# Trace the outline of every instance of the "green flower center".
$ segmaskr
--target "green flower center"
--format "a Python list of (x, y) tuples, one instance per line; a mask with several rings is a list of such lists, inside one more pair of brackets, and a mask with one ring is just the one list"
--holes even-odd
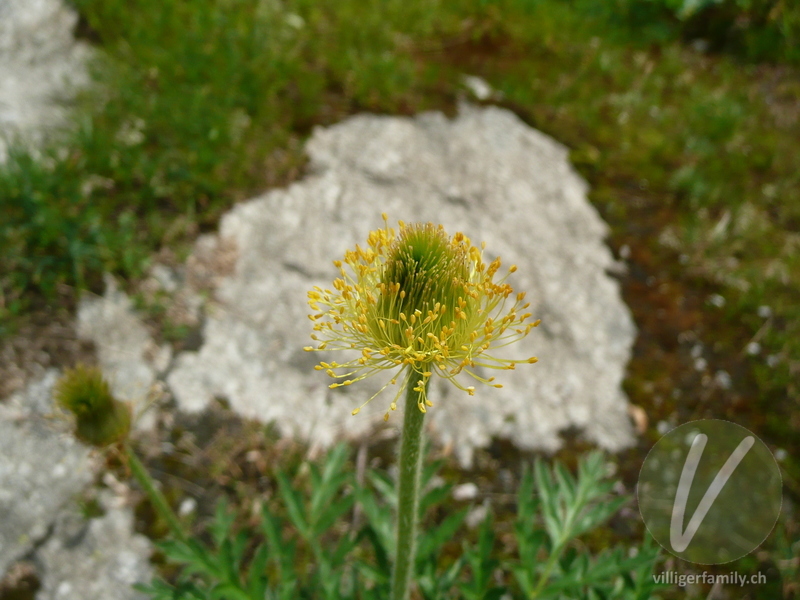
[(378, 303), (377, 312), (378, 317), (397, 327), (387, 327), (390, 342), (405, 347), (409, 342), (409, 336), (404, 332), (408, 327), (418, 323), (430, 314), (435, 314), (438, 322), (448, 325), (455, 322), (460, 298), (463, 309), (471, 313), (472, 299), (468, 294), (469, 270), (469, 260), (464, 248), (451, 242), (442, 228), (438, 228), (429, 223), (413, 225), (406, 228), (388, 251), (388, 256), (380, 279), (382, 292)]

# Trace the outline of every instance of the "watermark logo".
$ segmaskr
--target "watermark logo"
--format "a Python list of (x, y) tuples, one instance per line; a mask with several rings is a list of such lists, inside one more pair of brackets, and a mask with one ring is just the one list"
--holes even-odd
[(781, 510), (781, 474), (777, 463), (766, 445), (747, 429), (731, 422), (719, 420), (701, 420), (679, 426), (662, 437), (650, 451), (641, 469), (638, 486), (638, 495), (640, 510), (647, 528), (660, 545), (679, 558), (699, 564), (720, 564), (735, 560), (755, 550), (773, 529)]
[(680, 573), (673, 571), (666, 571), (659, 574), (653, 574), (654, 583), (661, 585), (675, 585), (682, 587), (695, 584), (728, 585), (743, 587), (748, 584), (753, 585), (761, 585), (766, 584), (767, 579), (765, 574), (759, 571), (749, 576), (733, 571), (729, 573), (715, 574), (704, 571), (699, 573)]

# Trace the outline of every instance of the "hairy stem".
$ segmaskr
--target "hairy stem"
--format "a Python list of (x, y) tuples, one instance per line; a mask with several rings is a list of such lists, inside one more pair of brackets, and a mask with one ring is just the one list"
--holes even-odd
[(162, 493), (155, 485), (153, 480), (146, 468), (138, 458), (130, 445), (126, 443), (124, 449), (127, 460), (132, 473), (143, 489), (159, 515), (168, 525), (174, 537), (183, 542), (187, 542), (187, 537), (181, 524)]
[(417, 403), (419, 392), (414, 391), (422, 377), (419, 373), (412, 371), (407, 387), (404, 420), (399, 455), (399, 476), (396, 556), (391, 582), (392, 600), (407, 600), (413, 573), (415, 557), (419, 499), (419, 486), (422, 452), (422, 440), (424, 413), (419, 410)]

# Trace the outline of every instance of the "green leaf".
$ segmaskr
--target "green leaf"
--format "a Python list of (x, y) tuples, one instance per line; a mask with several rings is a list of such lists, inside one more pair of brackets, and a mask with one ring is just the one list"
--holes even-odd
[(389, 559), (389, 550), (382, 540), (380, 536), (371, 525), (367, 525), (359, 534), (358, 539), (366, 538), (371, 544), (375, 553), (376, 563), (377, 570), (384, 575), (387, 581), (391, 570), (391, 565)]
[(512, 571), (519, 586), (526, 597), (532, 597), (535, 589), (535, 581), (533, 575), (533, 570), (532, 566), (529, 562), (528, 564), (517, 564), (512, 566)]
[(293, 488), (287, 477), (282, 471), (278, 471), (277, 476), (279, 484), (279, 491), (286, 507), (290, 518), (300, 534), (304, 539), (309, 540), (311, 536), (304, 513), (301, 500), (298, 494)]
[(210, 531), (216, 548), (220, 548), (224, 540), (229, 536), (231, 529), (236, 517), (235, 513), (229, 510), (226, 497), (222, 497), (216, 505), (215, 516), (210, 527)]
[(449, 496), (453, 486), (449, 484), (444, 484), (431, 489), (422, 495), (419, 504), (419, 515), (421, 519), (429, 509), (440, 503)]
[(380, 507), (371, 493), (369, 489), (361, 488), (356, 491), (361, 508), (369, 523), (371, 531), (374, 533), (376, 543), (380, 545), (381, 549), (389, 555), (393, 555), (395, 542), (394, 538), (393, 529), (394, 529), (391, 512), (384, 507)]
[(446, 517), (440, 525), (430, 530), (422, 530), (419, 535), (417, 555), (417, 560), (424, 560), (433, 555), (448, 541), (452, 538), (455, 533), (461, 526), (468, 513), (467, 508)]
[(572, 537), (577, 537), (595, 528), (603, 523), (614, 514), (618, 512), (621, 507), (629, 502), (628, 498), (621, 497), (608, 500), (600, 504), (597, 504), (587, 511), (573, 528), (572, 533)]
[(520, 558), (523, 564), (534, 565), (538, 560), (538, 555), (540, 550), (545, 544), (547, 540), (547, 534), (540, 529), (528, 531), (523, 531), (518, 524), (515, 530), (518, 543)]
[(319, 536), (326, 532), (334, 524), (336, 520), (353, 507), (355, 499), (355, 495), (348, 494), (336, 502), (328, 505), (324, 513), (320, 515), (319, 520), (314, 524), (313, 531), (313, 536)]
[(344, 535), (339, 541), (334, 551), (330, 555), (331, 564), (338, 566), (346, 564), (347, 555), (356, 547), (356, 536), (348, 535)]
[(175, 540), (166, 540), (157, 544), (168, 559), (185, 566), (189, 571), (219, 579), (224, 579), (224, 574), (211, 551), (196, 540), (191, 539), (186, 543)]
[(502, 587), (493, 587), (485, 592), (481, 597), (481, 600), (500, 600), (507, 592), (506, 588)]
[(341, 443), (335, 446), (328, 455), (323, 470), (323, 481), (330, 481), (336, 476), (342, 473), (349, 454), (349, 449), (346, 444)]
[(518, 521), (532, 524), (535, 518), (535, 513), (538, 506), (538, 500), (534, 494), (534, 484), (532, 472), (528, 465), (523, 465), (520, 487), (517, 496), (518, 501), (517, 512), (517, 519)]
[(486, 518), (484, 520), (479, 531), (478, 550), (480, 557), (489, 557), (493, 549), (495, 537), (493, 529), (493, 520), (491, 512), (487, 512)]
[(370, 581), (378, 583), (389, 583), (390, 575), (388, 571), (377, 566), (358, 560), (354, 565), (358, 572)]
[(398, 500), (397, 491), (394, 483), (387, 474), (374, 471), (369, 471), (368, 477), (375, 488), (376, 488), (383, 498), (391, 507), (396, 508)]
[(220, 565), (226, 575), (226, 578), (229, 582), (239, 584), (239, 573), (244, 552), (249, 538), (245, 532), (240, 532), (233, 540), (229, 538), (223, 541), (220, 549), (218, 557)]
[(262, 510), (262, 518), (261, 525), (262, 529), (271, 549), (269, 556), (278, 569), (279, 581), (284, 582), (292, 580), (294, 576), (295, 554), (295, 550), (296, 546), (294, 541), (284, 541), (282, 534), (282, 524), (279, 518), (273, 515), (266, 504)]
[(564, 533), (562, 517), (559, 513), (559, 508), (560, 502), (549, 471), (541, 460), (537, 460), (534, 464), (534, 476), (536, 484), (536, 490), (541, 500), (541, 508), (546, 530), (554, 547), (559, 546), (562, 542), (562, 538)]
[(153, 600), (204, 600), (208, 597), (192, 583), (186, 582), (179, 582), (175, 587), (164, 581), (157, 579), (153, 579), (150, 585), (135, 584), (133, 588), (146, 594)]
[(211, 593), (211, 598), (214, 600), (252, 600), (248, 594), (235, 585), (229, 583), (225, 583), (215, 587)]
[(560, 463), (556, 463), (553, 470), (558, 482), (558, 492), (568, 505), (575, 504), (577, 493), (577, 482), (564, 466)]
[(258, 599), (264, 598), (268, 584), (268, 580), (266, 574), (266, 569), (269, 556), (266, 541), (258, 546), (248, 569), (247, 580), (248, 591), (251, 598)]
[(427, 487), (433, 478), (442, 468), (445, 464), (445, 460), (438, 460), (430, 462), (425, 461), (429, 453), (430, 444), (426, 442), (423, 451), (422, 460), (423, 464), (420, 476), (420, 482), (421, 488)]

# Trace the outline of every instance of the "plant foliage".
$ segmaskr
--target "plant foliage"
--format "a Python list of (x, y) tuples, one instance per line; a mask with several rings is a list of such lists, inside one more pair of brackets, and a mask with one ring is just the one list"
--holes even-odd
[[(206, 535), (184, 543), (170, 539), (159, 544), (167, 559), (179, 567), (177, 576), (169, 582), (159, 578), (141, 589), (154, 600), (238, 600), (353, 599), (376, 600), (388, 598), (391, 567), (394, 555), (393, 510), (398, 500), (393, 480), (381, 471), (369, 471), (364, 484), (358, 484), (347, 466), (348, 450), (340, 445), (319, 465), (309, 464), (306, 478), (277, 474), (277, 503), (264, 505), (257, 530), (236, 530), (234, 513), (221, 502)], [(415, 580), (423, 599), (498, 600), (502, 598), (548, 598), (645, 600), (658, 589), (651, 576), (659, 554), (650, 543), (628, 550), (619, 548), (590, 553), (579, 540), (599, 528), (628, 500), (613, 496), (603, 455), (594, 452), (580, 462), (576, 477), (559, 464), (550, 467), (539, 461), (523, 472), (517, 499), (517, 513), (513, 531), (516, 546), (510, 553), (498, 545), (495, 518), (489, 510), (474, 534), (464, 530), (468, 509), (439, 511), (451, 495), (451, 485), (436, 484), (441, 463), (428, 464), (422, 476), (421, 516), (425, 525), (419, 535)], [(453, 540), (460, 540), (456, 553), (452, 550)]]

